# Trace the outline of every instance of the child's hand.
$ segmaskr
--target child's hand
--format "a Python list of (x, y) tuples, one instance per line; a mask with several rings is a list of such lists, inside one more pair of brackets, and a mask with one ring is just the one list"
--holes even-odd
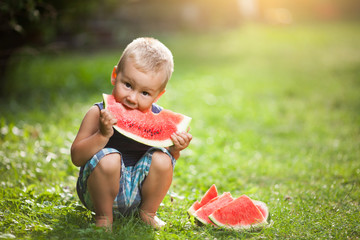
[(186, 132), (179, 132), (181, 133), (176, 133), (172, 134), (171, 139), (173, 141), (174, 145), (173, 144), (170, 148), (169, 146), (169, 151), (171, 152), (175, 159), (176, 159), (179, 157), (180, 153), (183, 149), (187, 148), (190, 143), (191, 139), (192, 141), (192, 136), (190, 133)]
[(104, 109), (100, 111), (100, 133), (104, 136), (109, 138), (113, 135), (114, 131), (113, 129), (113, 125), (117, 123), (117, 120), (108, 110)]

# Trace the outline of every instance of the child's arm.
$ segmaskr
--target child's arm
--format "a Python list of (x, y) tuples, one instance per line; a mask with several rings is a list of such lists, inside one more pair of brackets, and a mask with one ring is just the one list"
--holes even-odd
[(173, 142), (175, 144), (169, 147), (169, 151), (176, 160), (180, 157), (180, 151), (181, 151), (187, 147), (192, 139), (192, 135), (187, 132), (183, 132), (179, 133), (174, 133), (171, 137), (171, 138)]
[(106, 145), (109, 139), (112, 135), (114, 130), (113, 130), (112, 126), (116, 123), (116, 119), (106, 110), (99, 110), (98, 106), (93, 106), (87, 113), (84, 118), (81, 124), (80, 128), (71, 148), (71, 156), (73, 164), (77, 166), (83, 166), (89, 159)]

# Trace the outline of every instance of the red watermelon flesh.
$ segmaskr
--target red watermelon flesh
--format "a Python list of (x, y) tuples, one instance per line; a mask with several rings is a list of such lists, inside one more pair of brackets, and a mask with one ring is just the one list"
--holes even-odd
[(192, 215), (194, 214), (196, 210), (198, 210), (201, 206), (200, 202), (197, 201), (195, 202), (194, 203), (188, 210), (188, 212), (191, 216)]
[(167, 147), (173, 145), (173, 143), (170, 137), (173, 133), (187, 131), (191, 120), (191, 118), (181, 114), (173, 112), (169, 110), (163, 109), (160, 113), (156, 114), (150, 111), (144, 113), (136, 109), (127, 109), (120, 103), (116, 101), (113, 95), (103, 94), (104, 103), (104, 107), (110, 111), (118, 121), (114, 128), (122, 134), (136, 141), (149, 146), (160, 147)]
[(194, 213), (194, 217), (202, 223), (205, 224), (210, 224), (214, 225), (209, 218), (209, 215), (215, 211), (216, 210), (228, 204), (234, 200), (229, 192), (227, 192), (223, 194), (222, 195), (212, 199), (212, 200), (203, 206)]
[(189, 215), (193, 215), (197, 210), (209, 202), (209, 201), (218, 196), (217, 188), (216, 187), (214, 183), (207, 191), (202, 198), (200, 202), (196, 201), (188, 210)]
[(216, 225), (228, 228), (239, 229), (245, 229), (249, 228), (254, 227), (254, 228), (266, 225), (267, 222), (263, 215), (250, 198), (244, 195), (234, 200), (227, 205), (214, 211), (209, 217)]

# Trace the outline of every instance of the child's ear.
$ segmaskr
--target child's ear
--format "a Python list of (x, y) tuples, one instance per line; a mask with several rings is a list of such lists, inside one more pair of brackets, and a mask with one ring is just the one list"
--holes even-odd
[(111, 76), (111, 81), (112, 85), (115, 85), (117, 74), (117, 67), (116, 65), (113, 69)]
[(156, 103), (160, 97), (164, 94), (166, 90), (164, 89), (163, 91), (159, 93), (159, 94), (155, 100)]

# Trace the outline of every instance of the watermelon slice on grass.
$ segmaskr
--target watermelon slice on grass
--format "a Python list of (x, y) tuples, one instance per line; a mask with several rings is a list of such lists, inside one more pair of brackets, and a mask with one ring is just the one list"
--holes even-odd
[(220, 196), (214, 198), (197, 210), (193, 215), (197, 220), (203, 224), (210, 224), (214, 225), (209, 218), (209, 215), (215, 211), (216, 210), (224, 206), (225, 206), (234, 200), (229, 192), (225, 192), (227, 193), (224, 193)]
[(254, 229), (261, 228), (269, 224), (264, 216), (269, 214), (267, 213), (263, 214), (250, 198), (243, 194), (242, 196), (234, 200), (225, 206), (218, 209), (213, 212), (209, 217), (214, 223), (218, 226), (226, 228), (230, 228), (235, 230)]
[(207, 191), (201, 199), (201, 201), (200, 202), (196, 201), (187, 211), (190, 216), (194, 216), (192, 215), (200, 208), (206, 204), (214, 198), (218, 196), (217, 188), (216, 187), (214, 183)]
[(260, 211), (268, 223), (269, 221), (270, 223), (270, 216), (269, 211), (267, 206), (264, 202), (256, 200), (252, 200), (255, 205)]
[(191, 118), (182, 114), (173, 112), (166, 109), (161, 110), (161, 112), (156, 114), (151, 111), (145, 113), (135, 109), (127, 109), (120, 103), (116, 101), (113, 95), (103, 94), (104, 103), (104, 107), (110, 111), (118, 121), (114, 128), (122, 134), (136, 141), (149, 146), (160, 147), (167, 147), (173, 145), (173, 143), (170, 137), (173, 133), (180, 132), (186, 132), (191, 122)]
[(267, 206), (264, 202), (250, 199), (248, 196), (244, 195), (236, 199), (232, 198), (230, 193), (227, 192), (219, 196), (215, 185), (212, 185), (210, 189), (204, 195), (200, 202), (196, 201), (188, 210), (189, 215), (194, 217), (197, 221), (197, 223), (206, 224), (213, 224), (211, 225), (238, 230), (258, 230), (262, 228), (271, 226), (273, 221), (271, 221), (269, 211)]

